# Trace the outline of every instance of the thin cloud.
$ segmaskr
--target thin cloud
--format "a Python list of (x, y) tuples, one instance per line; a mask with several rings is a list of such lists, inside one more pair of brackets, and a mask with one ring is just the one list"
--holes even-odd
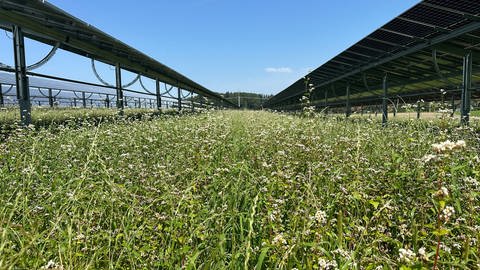
[(291, 73), (294, 71), (291, 68), (287, 67), (281, 67), (277, 68), (271, 67), (267, 67), (269, 68), (265, 68), (265, 72), (270, 73)]

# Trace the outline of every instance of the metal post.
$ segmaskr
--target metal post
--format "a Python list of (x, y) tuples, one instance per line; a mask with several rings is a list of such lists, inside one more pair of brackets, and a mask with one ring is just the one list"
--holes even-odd
[(396, 99), (395, 100), (393, 114), (394, 117), (396, 117), (397, 111), (399, 100), (398, 98)]
[(48, 94), (49, 106), (52, 108), (54, 105), (53, 98), (52, 89), (48, 89)]
[(328, 114), (328, 91), (326, 88), (325, 93), (325, 106), (324, 113), (327, 114)]
[(82, 91), (82, 107), (85, 108), (87, 107), (86, 97), (86, 93)]
[(75, 98), (73, 98), (74, 107), (77, 107), (77, 99)]
[(156, 94), (157, 106), (157, 110), (160, 111), (161, 109), (161, 97), (160, 86), (160, 82), (157, 78), (156, 80)]
[(31, 107), (30, 96), (29, 81), (27, 75), (26, 63), (25, 56), (25, 51), (24, 38), (21, 27), (14, 25), (12, 30), (13, 34), (14, 55), (15, 61), (16, 86), (17, 92), (17, 97), (19, 104), (20, 110), (21, 122), (23, 126), (28, 126), (31, 122)]
[(125, 115), (124, 114), (124, 100), (122, 86), (121, 69), (120, 64), (117, 63), (116, 66), (115, 70), (116, 78), (116, 82), (117, 102), (117, 109), (119, 110), (118, 113), (121, 116)]
[(93, 99), (90, 99), (90, 107), (93, 108)]
[(181, 91), (180, 87), (177, 87), (178, 91), (178, 111), (180, 112), (182, 109), (182, 102)]
[(470, 104), (471, 96), (472, 74), (472, 62), (473, 55), (471, 51), (469, 51), (464, 55), (463, 72), (463, 83), (462, 88), (461, 111), (461, 124), (465, 125), (469, 125)]
[(143, 103), (141, 103), (141, 99), (139, 96), (138, 101), (138, 108), (141, 108), (141, 104)]
[(387, 78), (387, 74), (385, 74), (383, 78), (383, 101), (382, 105), (383, 109), (382, 120), (382, 126), (386, 126), (388, 121), (388, 105), (387, 101), (388, 97), (388, 89)]
[(350, 86), (348, 83), (346, 90), (347, 99), (346, 102), (346, 117), (348, 118), (351, 114), (350, 97)]
[(3, 89), (3, 87), (1, 83), (0, 86), (0, 107), (3, 107), (4, 105)]
[(110, 99), (108, 93), (106, 96), (106, 101), (105, 99), (106, 104), (106, 108), (110, 108)]
[(417, 119), (420, 119), (421, 109), (421, 105), (420, 101), (417, 101)]
[(191, 91), (191, 111), (194, 112), (195, 111), (194, 102), (193, 95), (193, 91)]
[(456, 111), (455, 101), (455, 97), (453, 93), (452, 92), (451, 102), (451, 106), (452, 110), (451, 117), (454, 117), (455, 109)]

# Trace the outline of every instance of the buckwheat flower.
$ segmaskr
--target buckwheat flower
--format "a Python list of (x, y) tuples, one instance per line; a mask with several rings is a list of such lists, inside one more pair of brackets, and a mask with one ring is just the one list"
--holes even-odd
[(413, 261), (415, 259), (416, 255), (412, 250), (408, 249), (401, 248), (400, 250), (399, 248), (399, 261), (402, 262), (409, 263)]
[(418, 257), (422, 260), (426, 260), (429, 258), (426, 255), (426, 251), (424, 247), (421, 247), (418, 251)]
[(319, 210), (315, 213), (314, 220), (320, 224), (325, 224), (327, 221), (327, 216), (325, 212), (321, 210)]
[(451, 206), (446, 206), (442, 211), (442, 213), (441, 218), (446, 222), (448, 222), (450, 219), (455, 213), (455, 211), (453, 207)]
[(284, 234), (280, 233), (276, 235), (272, 241), (272, 244), (275, 245), (279, 244), (282, 245), (282, 244), (285, 245), (287, 244), (287, 242), (283, 236), (283, 235)]
[(443, 186), (442, 186), (440, 190), (438, 190), (435, 194), (436, 197), (447, 197), (449, 196), (449, 192), (447, 188)]
[(426, 156), (422, 157), (421, 161), (424, 163), (428, 163), (432, 161), (436, 161), (438, 157), (437, 156), (432, 154), (427, 154), (429, 155), (424, 155)]

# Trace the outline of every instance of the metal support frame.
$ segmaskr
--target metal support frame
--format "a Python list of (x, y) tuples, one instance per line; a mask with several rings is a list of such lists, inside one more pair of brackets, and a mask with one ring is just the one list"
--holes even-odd
[(4, 102), (3, 91), (3, 87), (1, 83), (0, 86), (0, 107), (4, 107)]
[[(117, 109), (119, 110), (118, 113), (121, 116), (125, 115), (124, 114), (124, 107), (126, 104), (124, 105), (124, 98), (123, 93), (122, 86), (121, 69), (120, 64), (117, 63), (115, 67), (116, 80), (116, 84), (117, 104)], [(126, 103), (126, 99), (125, 102)]]
[(383, 78), (383, 96), (382, 105), (383, 109), (382, 118), (382, 126), (386, 127), (388, 120), (388, 83), (387, 79), (388, 75), (386, 72)]
[(451, 109), (452, 107), (451, 117), (454, 117), (454, 114), (456, 109), (455, 102), (455, 98), (454, 94), (452, 94), (451, 101)]
[(194, 102), (193, 95), (193, 91), (190, 91), (191, 105), (191, 111), (194, 112), (195, 111)]
[(83, 90), (82, 92), (82, 107), (85, 108), (87, 107), (86, 94)]
[(157, 78), (156, 80), (156, 93), (157, 109), (159, 111), (161, 111), (161, 93), (160, 82)]
[(48, 97), (49, 105), (52, 109), (54, 107), (54, 103), (52, 90), (50, 87), (48, 90)]
[(106, 96), (105, 102), (105, 106), (106, 108), (110, 108), (110, 98), (108, 94)]
[(16, 87), (17, 91), (17, 97), (19, 104), (20, 110), (21, 122), (23, 126), (28, 126), (31, 122), (31, 108), (30, 95), (29, 82), (27, 74), (27, 69), (25, 57), (25, 49), (24, 38), (23, 33), (21, 28), (13, 24), (13, 30), (12, 28), (13, 36), (14, 53), (15, 61)]
[(328, 114), (328, 89), (325, 89), (325, 94), (324, 92), (325, 96), (325, 104), (324, 113), (327, 114)]
[(182, 103), (181, 88), (179, 87), (177, 87), (178, 93), (177, 91), (178, 95), (178, 111), (181, 112), (182, 108)]
[(77, 107), (77, 99), (75, 98), (73, 98), (73, 103), (74, 107)]
[(461, 124), (465, 125), (469, 125), (470, 103), (471, 98), (472, 76), (472, 65), (473, 55), (471, 51), (468, 51), (465, 55), (463, 61), (463, 80), (461, 100)]
[(417, 101), (417, 109), (416, 107), (417, 113), (417, 119), (420, 119), (421, 111), (421, 102), (419, 101)]
[(351, 110), (350, 97), (350, 84), (347, 84), (346, 91), (346, 115), (347, 119), (351, 114)]

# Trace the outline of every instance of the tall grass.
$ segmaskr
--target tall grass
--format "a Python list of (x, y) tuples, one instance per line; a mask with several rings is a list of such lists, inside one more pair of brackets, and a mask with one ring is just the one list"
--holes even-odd
[[(375, 120), (355, 119), (350, 121), (318, 116), (304, 118), (276, 113), (223, 111), (187, 116), (163, 116), (151, 121), (123, 121), (73, 128), (66, 126), (58, 133), (48, 129), (16, 131), (0, 146), (0, 268), (11, 269), (22, 268), (91, 269), (106, 268), (179, 269), (390, 269), (431, 268), (434, 262), (438, 233), (442, 234), (438, 262), (440, 268), (470, 269), (479, 267), (479, 217), (480, 138), (475, 128), (459, 128), (450, 122), (398, 121), (383, 129)], [(437, 224), (438, 204), (435, 196), (440, 172), (443, 185), (449, 192), (449, 198), (445, 203), (455, 209), (455, 213), (439, 233)], [(440, 163), (426, 159), (433, 154), (432, 144), (448, 140), (465, 140), (466, 148), (452, 153)]]

